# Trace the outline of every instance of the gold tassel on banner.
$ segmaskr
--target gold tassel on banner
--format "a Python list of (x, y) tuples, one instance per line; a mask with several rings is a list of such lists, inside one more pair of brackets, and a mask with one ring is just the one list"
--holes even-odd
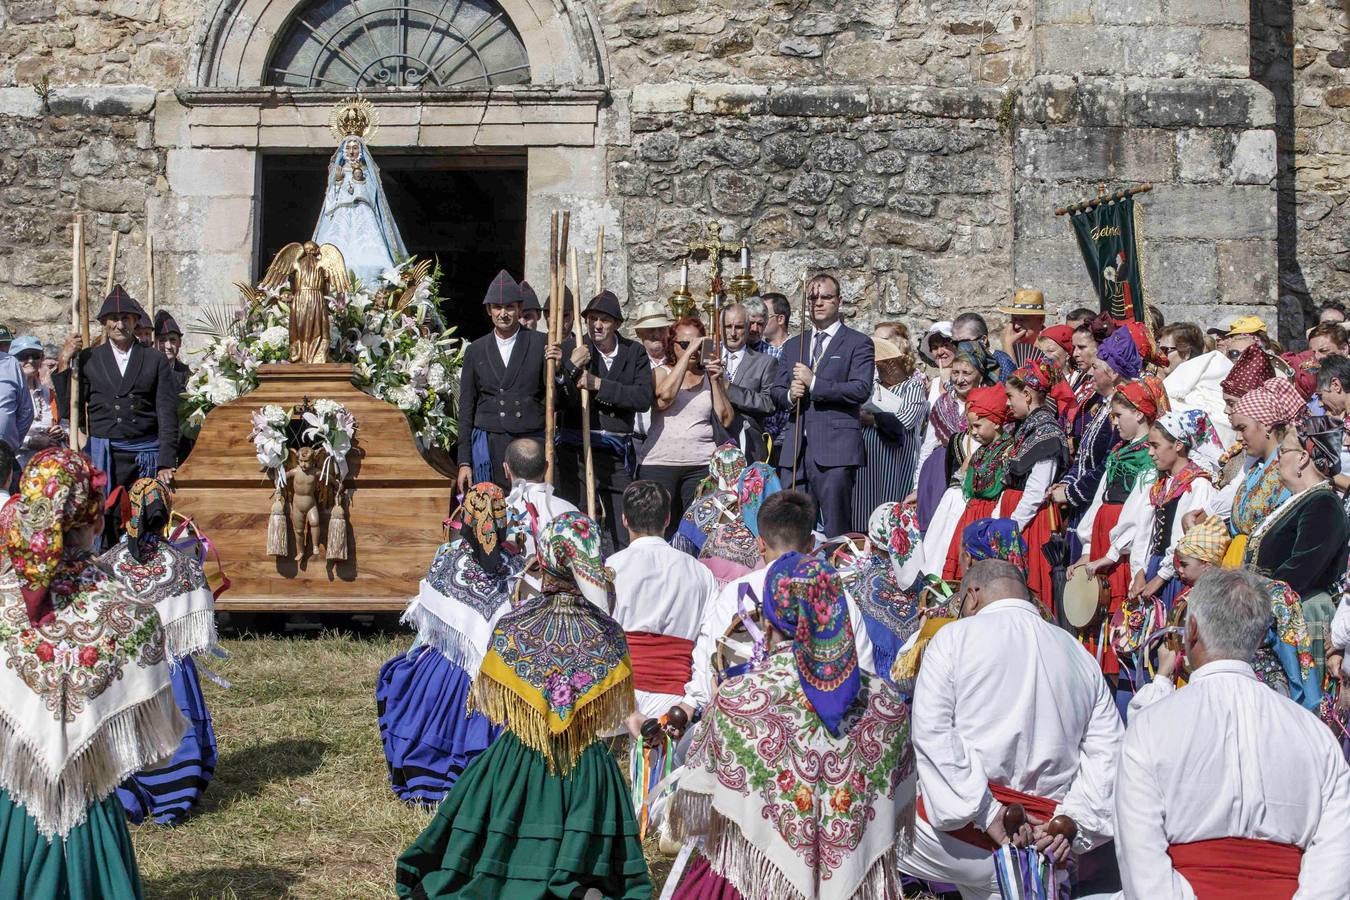
[(275, 557), (289, 557), (290, 526), (287, 514), (284, 493), (279, 489), (274, 495), (274, 499), (269, 516), (266, 537), (266, 554)]

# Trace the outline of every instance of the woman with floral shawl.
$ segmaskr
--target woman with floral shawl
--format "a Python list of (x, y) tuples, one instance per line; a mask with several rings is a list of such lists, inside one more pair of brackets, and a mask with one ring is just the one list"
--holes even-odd
[(598, 896), (615, 900), (649, 900), (652, 892), (629, 790), (601, 734), (620, 728), (635, 703), (626, 641), (621, 627), (605, 613), (613, 574), (601, 562), (599, 529), (584, 514), (567, 512), (551, 521), (539, 534), (539, 554), (543, 569), (543, 591), (500, 617), (474, 685), (470, 705), (504, 730), (501, 736), (470, 764), (440, 806), (434, 819), (397, 861), (397, 890), (400, 898), (510, 898), (514, 900)]
[(154, 606), (139, 602), (97, 565), (89, 548), (103, 528), (102, 491), (106, 479), (84, 456), (65, 448), (48, 448), (35, 455), (24, 469), (19, 489), (0, 512), (0, 534), (7, 563), (0, 578), (0, 856), (0, 892), (4, 897), (73, 900), (134, 900), (143, 894), (123, 807), (113, 794), (124, 777), (171, 757), (186, 726), (174, 700), (163, 632)]
[(739, 515), (735, 520), (718, 524), (709, 535), (698, 555), (701, 562), (712, 572), (720, 587), (764, 565), (757, 541), (759, 535), (758, 512), (765, 499), (781, 490), (781, 485), (775, 470), (767, 464), (756, 463), (744, 468), (734, 486), (735, 496), (734, 508)]
[(498, 732), (481, 713), (466, 711), (469, 693), (498, 618), (509, 608), (512, 591), (525, 563), (506, 543), (507, 507), (501, 488), (488, 481), (471, 487), (457, 515), (449, 518), (456, 537), (441, 546), (402, 620), (418, 629), (413, 649), (390, 660), (381, 669), (376, 688), (379, 725), (393, 790), (404, 802), (434, 805), (441, 801), (468, 764), (496, 738)]
[(923, 540), (923, 571), (944, 580), (960, 579), (959, 542), (961, 529), (972, 521), (991, 515), (1003, 487), (1007, 455), (1011, 442), (1011, 434), (1004, 428), (1011, 414), (1004, 388), (997, 384), (973, 389), (967, 397), (966, 412), (968, 423), (967, 434), (975, 441), (976, 449), (963, 461), (956, 484), (947, 490), (937, 508)]
[(1057, 512), (1049, 494), (1050, 487), (1066, 469), (1069, 459), (1067, 436), (1059, 423), (1055, 405), (1060, 394), (1070, 393), (1057, 367), (1049, 360), (1033, 358), (1017, 370), (1005, 383), (1012, 415), (1016, 422), (1011, 445), (1008, 451), (1003, 491), (998, 504), (998, 515), (1015, 520), (1032, 554), (1027, 573), (1028, 588), (1054, 613), (1050, 561), (1041, 550), (1056, 529)]
[[(1144, 381), (1132, 381), (1118, 387), (1111, 399), (1111, 412), (1119, 440), (1107, 455), (1103, 473), (1090, 504), (1077, 527), (1077, 535), (1083, 552), (1070, 571), (1079, 566), (1086, 567), (1090, 575), (1104, 577), (1109, 589), (1107, 621), (1118, 613), (1129, 594), (1132, 582), (1128, 551), (1120, 548), (1130, 546), (1134, 527), (1145, 517), (1148, 494), (1136, 486), (1148, 487), (1156, 479), (1157, 471), (1147, 446), (1149, 431), (1167, 397)], [(1111, 677), (1119, 672), (1119, 661), (1113, 648), (1108, 643), (1100, 649), (1103, 672)], [(1097, 654), (1098, 634), (1088, 634), (1085, 643), (1091, 653)]]
[(879, 505), (869, 518), (868, 529), (869, 554), (855, 565), (851, 580), (851, 590), (872, 646), (873, 667), (877, 674), (889, 682), (891, 669), (900, 649), (921, 624), (919, 613), (919, 597), (925, 585), (920, 566), (921, 539), (914, 507), (890, 502)]
[(918, 519), (921, 529), (926, 532), (944, 495), (969, 455), (975, 448), (975, 443), (967, 434), (966, 400), (971, 390), (998, 382), (1000, 369), (997, 361), (980, 342), (963, 341), (956, 345), (948, 379), (944, 383), (935, 379), (929, 398), (928, 428), (917, 459), (917, 487), (909, 499), (917, 501)]
[(732, 443), (724, 443), (714, 453), (709, 463), (709, 475), (699, 484), (693, 501), (682, 517), (671, 540), (672, 547), (698, 557), (707, 539), (718, 525), (734, 520), (736, 516), (736, 497), (738, 481), (747, 466), (747, 457), (739, 447)]
[(156, 608), (164, 630), (175, 701), (189, 727), (168, 765), (131, 776), (118, 790), (118, 797), (132, 822), (139, 823), (148, 817), (160, 824), (178, 824), (192, 811), (211, 782), (218, 756), (216, 740), (193, 655), (212, 652), (217, 646), (213, 598), (199, 561), (172, 546), (161, 536), (170, 519), (172, 502), (168, 489), (158, 479), (142, 478), (134, 482), (129, 493), (129, 515), (123, 524), (126, 540), (105, 552), (99, 562), (130, 595)]
[(1291, 381), (1273, 376), (1256, 388), (1245, 392), (1234, 404), (1229, 416), (1233, 427), (1240, 437), (1246, 456), (1244, 469), (1235, 479), (1236, 489), (1232, 503), (1229, 527), (1232, 538), (1224, 562), (1225, 567), (1240, 567), (1249, 538), (1260, 522), (1268, 518), (1291, 494), (1281, 483), (1277, 461), (1279, 444), (1274, 432), (1279, 426), (1295, 423), (1307, 415), (1308, 407)]
[(911, 841), (916, 784), (907, 706), (889, 685), (860, 671), (849, 616), (838, 573), (825, 562), (790, 551), (769, 568), (763, 614), (768, 630), (768, 656), (758, 668), (723, 682), (694, 734), (686, 763), (672, 777), (676, 792), (670, 803), (670, 824), (678, 841), (698, 843), (700, 855), (675, 890), (675, 900), (742, 897), (790, 900), (897, 900), (902, 897), (895, 850)]

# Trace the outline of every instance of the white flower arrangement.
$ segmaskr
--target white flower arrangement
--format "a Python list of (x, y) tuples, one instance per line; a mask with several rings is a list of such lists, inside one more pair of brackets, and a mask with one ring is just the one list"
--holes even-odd
[[(372, 287), (364, 286), (330, 301), (330, 361), (353, 364), (355, 385), (372, 396), (387, 400), (402, 409), (421, 448), (449, 450), (456, 440), (455, 393), (465, 345), (452, 328), (444, 328), (436, 308), (438, 271), (411, 285), (412, 259), (385, 273)], [(227, 333), (213, 336), (188, 382), (183, 403), (184, 433), (194, 437), (210, 409), (245, 395), (258, 385), (257, 369), (264, 364), (286, 361), (289, 357), (288, 294), (282, 291), (257, 294), (263, 299), (240, 308)], [(412, 301), (400, 312), (389, 307), (385, 292), (412, 287)]]
[(253, 427), (251, 434), (259, 464), (266, 469), (279, 489), (285, 484), (285, 468), (290, 448), (288, 428), (293, 418), (299, 417), (304, 424), (301, 433), (302, 440), (323, 451), (324, 460), (321, 478), (336, 474), (336, 483), (342, 484), (350, 470), (346, 458), (353, 445), (358, 426), (355, 417), (344, 405), (330, 399), (322, 398), (309, 404), (298, 404), (288, 409), (271, 403), (251, 413)]

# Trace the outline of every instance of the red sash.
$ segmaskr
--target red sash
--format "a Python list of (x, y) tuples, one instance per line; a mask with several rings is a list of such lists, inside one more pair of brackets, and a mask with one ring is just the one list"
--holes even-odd
[(686, 683), (692, 678), (692, 658), (694, 642), (678, 637), (642, 632), (626, 632), (632, 666), (634, 689), (645, 692), (683, 696)]
[(1174, 868), (1187, 880), (1199, 900), (1290, 900), (1297, 890), (1303, 850), (1296, 846), (1255, 839), (1229, 837), (1170, 845), (1168, 849)]
[[(1045, 823), (1054, 817), (1057, 806), (1057, 802), (1018, 791), (1002, 785), (989, 783), (988, 787), (995, 799), (1006, 805), (1019, 804), (1023, 806), (1029, 817)], [(998, 849), (998, 845), (991, 840), (985, 831), (971, 823), (947, 834), (968, 844), (985, 849), (992, 853)], [(917, 804), (917, 814), (928, 823), (923, 797), (919, 796)]]

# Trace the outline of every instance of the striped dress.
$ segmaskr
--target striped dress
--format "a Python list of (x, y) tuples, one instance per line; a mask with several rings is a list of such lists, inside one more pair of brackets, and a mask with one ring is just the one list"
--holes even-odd
[(914, 489), (919, 451), (928, 410), (927, 379), (922, 373), (917, 373), (908, 380), (892, 387), (875, 386), (873, 397), (864, 408), (879, 418), (877, 425), (863, 426), (862, 433), (867, 463), (858, 471), (853, 490), (851, 531), (865, 534), (871, 512), (882, 503), (902, 500)]

